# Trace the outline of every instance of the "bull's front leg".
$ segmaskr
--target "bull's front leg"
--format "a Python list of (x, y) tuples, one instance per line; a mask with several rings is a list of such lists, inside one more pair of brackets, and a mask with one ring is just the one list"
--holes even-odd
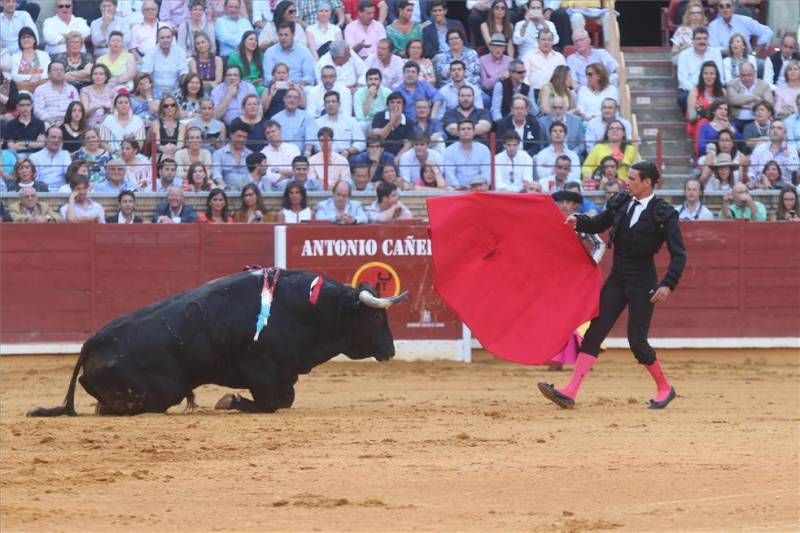
[(266, 391), (251, 389), (253, 400), (244, 397), (239, 394), (230, 393), (223, 396), (215, 405), (215, 409), (222, 410), (237, 410), (245, 412), (250, 412), (273, 413), (279, 409), (291, 407), (293, 403), (295, 394), (293, 384), (283, 387)]

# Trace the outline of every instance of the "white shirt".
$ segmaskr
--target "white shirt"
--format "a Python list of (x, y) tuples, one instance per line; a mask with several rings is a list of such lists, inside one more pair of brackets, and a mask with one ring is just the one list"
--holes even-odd
[(320, 27), (318, 23), (311, 25), (306, 28), (306, 34), (313, 36), (316, 49), (326, 43), (342, 39), (342, 29), (331, 21), (328, 26), (327, 30), (323, 31)]
[(564, 145), (562, 153), (556, 154), (555, 150), (552, 144), (547, 146), (535, 155), (537, 177), (540, 181), (543, 179), (554, 179), (555, 170), (554, 170), (556, 159), (562, 155), (569, 157), (571, 162), (570, 172), (567, 179), (569, 181), (580, 181), (580, 174), (581, 170), (580, 159), (576, 153), (568, 148)]
[[(637, 223), (642, 213), (647, 207), (650, 201), (655, 197), (655, 193), (650, 193), (652, 194), (642, 199), (638, 199), (638, 205), (636, 205), (632, 214), (630, 223), (628, 227), (631, 227)], [(625, 212), (627, 213), (630, 211), (631, 207), (637, 199), (633, 197), (629, 202)]]
[(581, 86), (578, 92), (577, 99), (577, 108), (588, 120), (601, 115), (601, 111), (602, 101), (608, 98), (613, 98), (619, 105), (619, 93), (617, 87), (610, 85), (601, 91), (596, 93), (587, 86)]
[[(86, 207), (76, 202), (74, 206), (74, 215), (78, 218), (92, 218), (99, 223), (106, 223), (104, 208), (98, 203), (92, 200), (88, 200), (89, 205)], [(63, 204), (59, 211), (63, 220), (67, 219), (66, 212), (67, 214), (68, 204)]]
[(680, 206), (673, 206), (678, 212), (678, 216), (679, 220), (714, 220), (714, 215), (709, 209), (700, 202), (697, 203), (694, 210), (690, 210), (689, 205), (685, 202)]
[[(306, 113), (316, 119), (320, 117), (324, 111), (324, 94), (328, 91), (321, 82), (318, 85), (308, 86), (304, 88), (306, 95)], [(340, 108), (339, 112), (346, 116), (353, 117), (353, 111), (352, 94), (349, 88), (337, 80), (332, 87), (332, 90), (336, 91), (339, 95)]]
[(37, 169), (37, 180), (43, 182), (48, 185), (50, 191), (56, 191), (59, 187), (65, 183), (65, 174), (68, 166), (73, 162), (70, 153), (62, 149), (54, 153), (51, 152), (45, 147), (29, 156), (29, 160), (33, 162)]
[[(585, 123), (585, 140), (587, 153), (590, 152), (594, 145), (602, 140), (606, 132), (607, 125), (603, 120), (602, 116), (596, 116)], [(613, 119), (620, 122), (621, 122), (625, 129), (626, 138), (630, 140), (632, 137), (632, 128), (630, 122), (618, 115)]]
[(16, 10), (9, 19), (5, 13), (0, 13), (0, 44), (7, 53), (12, 54), (19, 52), (18, 39), (18, 33), (24, 27), (30, 28), (34, 33), (36, 37), (36, 41), (39, 42), (39, 36), (37, 27), (30, 15), (26, 11)]
[(278, 182), (285, 178), (279, 172), (284, 171), (291, 170), (292, 159), (300, 155), (300, 150), (294, 143), (282, 142), (277, 148), (268, 143), (260, 152), (266, 156), (267, 172), (266, 176), (274, 188), (278, 188)]
[(523, 182), (529, 182), (533, 181), (533, 161), (530, 155), (520, 148), (512, 159), (505, 150), (495, 156), (496, 178), (496, 190), (500, 191), (517, 192), (521, 192), (523, 188)]
[(382, 76), (381, 80), (381, 84), (386, 87), (392, 89), (403, 83), (403, 70), (404, 60), (398, 56), (393, 54), (392, 55), (388, 66), (384, 65), (375, 53), (368, 56), (365, 60), (365, 65), (367, 69), (371, 68), (375, 68), (380, 71)]
[(541, 89), (550, 79), (556, 67), (562, 65), (566, 65), (566, 60), (562, 54), (553, 50), (549, 54), (545, 55), (538, 48), (534, 51), (528, 52), (522, 59), (527, 71), (526, 76), (526, 81), (529, 86), (535, 89)]
[(273, 22), (273, 12), (270, 8), (270, 0), (253, 0), (252, 5), (252, 11), (251, 22), (255, 25), (258, 21)]
[[(444, 99), (444, 105), (440, 107), (438, 116), (434, 117), (435, 119), (440, 120), (444, 117), (445, 112), (458, 107), (458, 93), (460, 89), (455, 87), (452, 80), (451, 80), (438, 90)], [(481, 98), (482, 90), (479, 86), (472, 84), (465, 80), (462, 86), (467, 86), (472, 88), (475, 96), (474, 103), (474, 107), (478, 109), (484, 109), (483, 98)]]
[[(553, 44), (556, 45), (559, 43), (559, 36), (555, 26), (552, 22), (545, 20), (541, 28), (534, 23), (530, 23), (523, 19), (515, 24), (512, 40), (514, 44), (518, 47), (518, 52), (517, 56), (521, 58), (530, 51), (538, 50), (538, 35), (540, 30), (546, 28), (552, 32), (553, 36)], [(524, 36), (522, 33), (522, 27), (528, 22)]]
[(133, 224), (134, 222), (134, 217), (132, 214), (130, 221), (127, 220), (124, 214), (120, 211), (117, 218), (118, 224)]
[(703, 56), (698, 56), (692, 46), (678, 53), (677, 71), (679, 84), (680, 89), (689, 91), (697, 85), (702, 64), (707, 61), (715, 61), (721, 74), (723, 70), (723, 63), (720, 49), (709, 46)]
[(337, 116), (336, 120), (332, 120), (330, 116), (326, 114), (317, 119), (317, 126), (318, 130), (324, 127), (329, 127), (334, 131), (334, 135), (332, 147), (335, 152), (339, 153), (350, 148), (355, 148), (359, 151), (364, 151), (366, 146), (364, 132), (361, 126), (354, 118), (345, 116), (341, 114)]
[(351, 50), (350, 59), (343, 66), (334, 65), (330, 52), (327, 53), (320, 57), (316, 65), (316, 79), (321, 79), (321, 69), (327, 65), (331, 65), (335, 67), (337, 72), (337, 80), (348, 87), (356, 85), (366, 85), (365, 79), (366, 67), (364, 62), (356, 53)]
[(784, 77), (785, 70), (791, 58), (788, 59), (781, 56), (782, 62), (777, 81), (773, 85), (774, 71), (774, 67), (770, 58), (764, 59), (764, 67), (762, 79), (768, 83), (774, 89), (777, 87), (781, 87), (786, 85), (785, 75)]
[[(414, 149), (410, 149), (403, 153), (397, 162), (399, 175), (405, 181), (409, 183), (416, 183), (419, 178), (421, 178), (420, 162)], [(442, 168), (442, 155), (435, 150), (429, 147), (427, 150), (426, 161), (438, 166), (441, 171)]]
[[(74, 31), (79, 32), (84, 39), (90, 35), (90, 29), (86, 22), (83, 18), (72, 15), (68, 24), (56, 15), (45, 19), (43, 26), (43, 37), (46, 44), (46, 50), (51, 56), (66, 52), (66, 44), (64, 38), (65, 34)], [(85, 53), (85, 47), (83, 44), (81, 50)]]

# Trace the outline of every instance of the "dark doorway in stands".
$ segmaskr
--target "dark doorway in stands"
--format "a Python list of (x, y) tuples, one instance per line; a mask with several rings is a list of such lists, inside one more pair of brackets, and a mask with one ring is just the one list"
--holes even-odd
[(626, 47), (645, 46), (661, 46), (661, 21), (660, 8), (668, 6), (669, 0), (617, 0), (616, 9), (620, 14), (618, 19), (621, 36), (621, 45)]

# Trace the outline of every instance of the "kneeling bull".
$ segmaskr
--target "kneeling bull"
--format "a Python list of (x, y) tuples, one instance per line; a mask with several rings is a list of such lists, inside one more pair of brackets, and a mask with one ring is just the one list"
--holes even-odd
[(256, 269), (224, 277), (158, 302), (112, 321), (85, 342), (73, 372), (63, 407), (39, 408), (29, 412), (30, 416), (76, 415), (73, 403), (77, 380), (98, 402), (98, 414), (130, 415), (148, 412), (164, 412), (184, 399), (194, 407), (193, 389), (205, 383), (250, 390), (252, 399), (228, 393), (217, 404), (218, 408), (255, 412), (272, 412), (293, 405), (297, 377), (340, 353), (357, 360), (372, 357), (382, 362), (394, 356), (393, 338), (387, 320), (386, 309), (406, 297), (406, 293), (393, 298), (379, 298), (367, 284), (355, 288), (306, 272), (271, 269)]

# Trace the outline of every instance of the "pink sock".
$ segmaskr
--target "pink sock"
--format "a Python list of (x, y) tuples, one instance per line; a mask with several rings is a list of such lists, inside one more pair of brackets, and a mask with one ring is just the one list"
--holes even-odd
[(657, 387), (656, 401), (664, 401), (668, 396), (671, 389), (671, 386), (664, 374), (663, 370), (658, 359), (655, 362), (645, 367), (653, 378), (656, 383)]
[(564, 388), (558, 389), (558, 391), (574, 400), (576, 397), (579, 389), (583, 380), (597, 360), (597, 357), (581, 352), (578, 356), (572, 376), (569, 382)]

